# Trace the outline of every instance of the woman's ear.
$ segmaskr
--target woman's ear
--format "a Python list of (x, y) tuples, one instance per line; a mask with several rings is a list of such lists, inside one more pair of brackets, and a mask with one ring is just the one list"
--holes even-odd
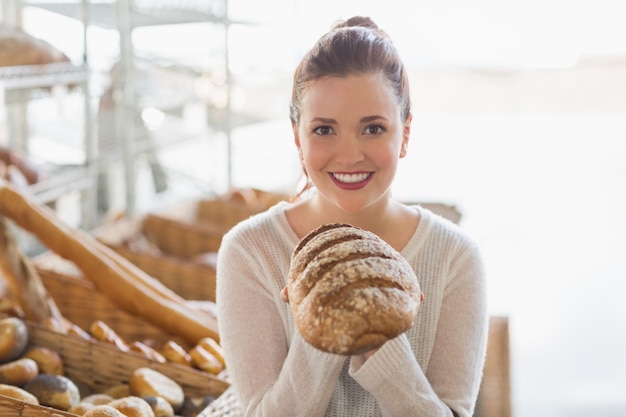
[(408, 146), (410, 135), (411, 125), (412, 119), (412, 115), (409, 115), (409, 116), (405, 122), (403, 128), (402, 141), (400, 153), (399, 157), (402, 158), (406, 156), (408, 152)]
[(292, 129), (294, 140), (295, 145), (297, 149), (300, 160), (302, 160), (303, 159), (302, 154), (302, 150), (298, 131), (297, 126), (296, 126), (292, 124)]

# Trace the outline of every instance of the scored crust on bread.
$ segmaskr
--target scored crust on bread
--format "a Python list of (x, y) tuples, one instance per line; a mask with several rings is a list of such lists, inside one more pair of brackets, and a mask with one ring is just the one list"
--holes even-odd
[(421, 301), (421, 294), (418, 281), (413, 270), (404, 257), (375, 234), (348, 224), (336, 223), (322, 225), (303, 238), (299, 243), (292, 254), (288, 286), (289, 299), (295, 322), (303, 338), (314, 347), (327, 352), (349, 355), (362, 353), (379, 347), (386, 341), (408, 330), (412, 325)]

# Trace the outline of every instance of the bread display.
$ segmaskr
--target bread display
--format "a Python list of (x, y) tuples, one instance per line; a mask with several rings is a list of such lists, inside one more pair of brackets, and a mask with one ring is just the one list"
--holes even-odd
[(302, 337), (314, 347), (327, 352), (345, 355), (352, 355), (366, 352), (381, 346), (384, 342), (401, 334), (412, 326), (421, 301), (421, 294), (417, 277), (408, 262), (394, 249), (375, 234), (348, 224), (326, 224), (312, 231), (299, 242), (292, 255), (288, 281), (288, 296), (295, 322)]
[(0, 181), (0, 213), (25, 230), (32, 233), (47, 247), (62, 257), (72, 261), (96, 286), (98, 290), (105, 294), (123, 310), (143, 317), (169, 333), (180, 336), (191, 343), (195, 343), (203, 337), (212, 337), (219, 341), (216, 319), (188, 306), (182, 298), (164, 285), (81, 229), (69, 226), (62, 221), (51, 208), (38, 202), (28, 195), (21, 193), (10, 185)]

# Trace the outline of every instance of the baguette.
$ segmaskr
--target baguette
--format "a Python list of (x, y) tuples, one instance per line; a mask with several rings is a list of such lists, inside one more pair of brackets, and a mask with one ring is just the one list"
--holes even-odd
[(51, 327), (63, 327), (64, 319), (54, 301), (49, 295), (37, 272), (28, 259), (19, 249), (14, 237), (10, 230), (6, 219), (0, 215), (0, 275), (4, 276), (12, 297), (20, 306), (25, 319)]
[(0, 182), (0, 214), (12, 220), (21, 227), (36, 236), (46, 247), (60, 256), (75, 263), (87, 278), (93, 282), (98, 289), (122, 309), (129, 313), (141, 316), (171, 334), (179, 336), (194, 345), (203, 337), (211, 337), (219, 341), (216, 319), (186, 305), (185, 300), (154, 278), (81, 229), (70, 227), (59, 219), (51, 208), (30, 199), (5, 182)]

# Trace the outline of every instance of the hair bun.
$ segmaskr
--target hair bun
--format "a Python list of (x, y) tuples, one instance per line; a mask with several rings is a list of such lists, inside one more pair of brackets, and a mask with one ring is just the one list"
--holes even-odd
[(335, 29), (358, 26), (377, 30), (379, 29), (378, 25), (369, 17), (361, 16), (354, 16), (346, 20), (339, 21), (332, 27)]

